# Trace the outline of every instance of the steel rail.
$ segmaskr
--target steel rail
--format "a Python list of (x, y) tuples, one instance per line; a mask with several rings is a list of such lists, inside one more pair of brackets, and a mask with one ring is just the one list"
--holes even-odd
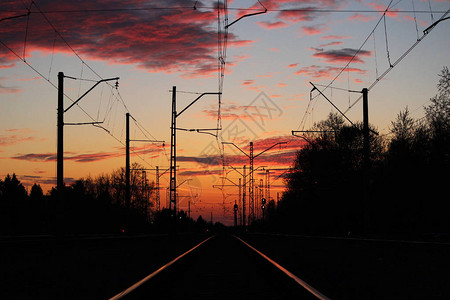
[(211, 236), (201, 242), (194, 247), (179, 256), (152, 273), (142, 279), (121, 292), (114, 296), (108, 299), (111, 300), (117, 300), (122, 298), (128, 294), (132, 292), (145, 283), (156, 276), (163, 271), (168, 268), (179, 260), (193, 251), (209, 240), (215, 236)]
[(249, 244), (240, 238), (236, 236), (233, 236), (240, 241), (245, 245), (257, 253), (284, 273), (291, 278), (297, 283), (319, 299), (324, 300), (330, 300), (330, 298), (329, 298), (324, 295), (307, 283), (292, 273), (282, 266)]

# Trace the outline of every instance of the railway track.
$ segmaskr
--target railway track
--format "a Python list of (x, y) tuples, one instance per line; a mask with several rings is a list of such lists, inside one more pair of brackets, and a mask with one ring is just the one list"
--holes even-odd
[(239, 237), (227, 235), (219, 235), (208, 238), (168, 263), (112, 297), (108, 300), (131, 299), (328, 299), (326, 296), (249, 244)]
[(0, 240), (0, 299), (12, 300), (31, 299), (94, 299), (293, 299), (346, 299), (450, 299), (448, 280), (450, 272), (450, 245), (446, 243), (394, 240), (300, 236), (276, 234), (247, 234), (236, 236), (222, 234), (212, 237), (200, 234), (116, 236), (79, 236), (60, 241), (45, 237), (25, 237)]

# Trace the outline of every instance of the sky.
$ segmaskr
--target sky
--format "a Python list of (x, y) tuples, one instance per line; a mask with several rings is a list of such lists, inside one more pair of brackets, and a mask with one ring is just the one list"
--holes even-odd
[[(238, 198), (237, 182), (244, 165), (249, 166), (250, 142), (254, 144), (255, 166), (255, 195), (262, 180), (264, 186), (269, 171), (270, 198), (276, 200), (284, 189), (283, 176), (292, 164), (296, 152), (306, 142), (291, 135), (291, 130), (306, 130), (336, 109), (316, 91), (311, 92), (313, 84), (354, 123), (362, 121), (361, 89), (369, 87), (369, 121), (382, 134), (388, 134), (391, 121), (407, 107), (415, 119), (423, 118), (424, 108), (435, 94), (439, 71), (450, 64), (450, 20), (441, 21), (425, 35), (424, 30), (437, 21), (450, 9), (450, 2), (441, 0), (346, 1), (336, 0), (227, 1), (227, 11), (223, 2), (178, 0), (134, 1), (100, 0), (78, 2), (62, 0), (4, 0), (0, 6), (0, 177), (14, 173), (28, 189), (37, 182), (46, 190), (56, 185), (56, 121), (58, 72), (64, 72), (64, 108), (68, 107), (101, 79), (121, 78), (101, 83), (64, 114), (64, 177), (67, 185), (77, 179), (107, 174), (125, 165), (125, 113), (131, 113), (130, 134), (132, 140), (151, 140), (159, 142), (131, 141), (131, 160), (149, 169), (169, 167), (172, 90), (176, 86), (177, 112), (181, 111), (203, 93), (223, 93), (204, 95), (177, 118), (177, 139), (177, 159), (180, 208), (186, 210), (190, 201), (193, 218), (201, 215), (208, 220), (213, 212), (214, 219), (229, 224), (233, 218), (233, 204)], [(162, 206), (166, 206), (166, 190), (169, 181), (168, 172), (160, 178)], [(69, 125), (89, 122), (101, 122), (96, 125)], [(155, 173), (149, 170), (150, 181), (154, 181)]]

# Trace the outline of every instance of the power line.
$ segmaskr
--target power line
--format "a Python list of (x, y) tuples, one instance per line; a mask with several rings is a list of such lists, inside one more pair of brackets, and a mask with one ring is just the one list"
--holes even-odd
[[(43, 10), (39, 12), (47, 14), (70, 13), (92, 13), (115, 12), (149, 11), (156, 10), (191, 10), (194, 8), (190, 6), (175, 6), (173, 7), (147, 7), (125, 8), (112, 8), (90, 9), (53, 10)], [(326, 13), (383, 13), (383, 10), (352, 9), (331, 9), (309, 8), (297, 8), (275, 9), (266, 8), (268, 12), (303, 12)], [(388, 10), (388, 12), (403, 13), (414, 13), (420, 14), (441, 13), (445, 13), (445, 11), (439, 10)], [(227, 7), (227, 10), (232, 11), (259, 11), (262, 9), (256, 8)], [(218, 7), (208, 6), (196, 6), (196, 9), (205, 9), (214, 10)], [(18, 10), (14, 10), (0, 9), (0, 12), (18, 13)]]
[[(354, 59), (355, 59), (362, 49), (371, 36), (372, 36), (376, 29), (384, 18), (386, 13), (391, 5), (393, 1), (394, 0), (391, 0), (388, 5), (383, 14), (379, 19), (372, 30), (358, 49), (353, 55), (347, 63), (338, 73), (331, 81), (322, 91), (322, 92), (329, 88), (337, 79), (349, 66)], [(314, 97), (310, 97), (310, 102), (318, 96), (318, 95)], [(305, 118), (307, 111), (305, 111), (305, 114), (303, 118), (304, 120)], [(345, 110), (344, 114), (347, 112)], [(302, 125), (300, 124), (299, 128)]]
[(76, 56), (79, 60), (83, 63), (97, 76), (101, 79), (104, 79), (88, 64), (87, 64), (75, 50), (67, 41), (62, 35), (50, 21), (47, 17), (45, 13), (42, 11), (40, 9), (35, 2), (36, 1), (32, 1), (32, 3), (37, 9), (41, 14), (47, 22), (55, 32), (67, 46)]
[[(422, 41), (434, 27), (435, 26), (430, 26), (429, 28), (425, 29), (422, 36), (408, 49), (387, 69), (386, 69), (384, 73), (379, 76), (368, 88), (369, 91), (382, 79), (400, 62)], [(362, 99), (362, 95), (356, 100), (354, 101), (344, 113), (344, 114), (347, 112)], [(450, 8), (445, 14), (441, 16), (441, 17), (437, 22), (447, 19), (446, 17), (450, 12)]]
[[(389, 52), (388, 39), (387, 41), (386, 15), (389, 11), (398, 12), (403, 12), (396, 10), (390, 10), (393, 6), (397, 5), (400, 1), (393, 5), (391, 0), (389, 4), (376, 24), (357, 51), (354, 54), (347, 63), (338, 73), (331, 81), (328, 85), (324, 86), (323, 92), (330, 87), (344, 71), (349, 67), (350, 63), (354, 60), (368, 40), (372, 35), (375, 39), (374, 35), (375, 31), (382, 21), (384, 21), (384, 27), (386, 43), (387, 58), (389, 63), (389, 68), (384, 71), (379, 77), (378, 74), (378, 69), (377, 72), (377, 77), (373, 83), (369, 86), (368, 91), (369, 91), (382, 79), (402, 60), (422, 41), (422, 39), (435, 27), (432, 25), (425, 29), (422, 36), (417, 38), (416, 42), (407, 50), (393, 63), (391, 63)], [(310, 102), (299, 126), (300, 129), (305, 120), (306, 116), (309, 112), (311, 101), (317, 97), (310, 97)], [(349, 102), (349, 107), (344, 111), (344, 115), (352, 108), (362, 99), (362, 94), (351, 105)], [(446, 10), (439, 20), (432, 24), (436, 24), (443, 20), (448, 19), (446, 17), (450, 10)], [(428, 11), (421, 11), (421, 12), (429, 14), (431, 9)], [(418, 13), (419, 11), (413, 10), (412, 13)]]
[[(23, 55), (22, 57), (14, 50), (1, 40), (0, 43), (15, 56), (56, 89), (58, 90), (58, 86), (50, 80), (50, 75), (51, 69), (50, 69), (48, 78), (45, 76), (25, 59), (25, 51), (28, 32), (28, 26), (29, 24), (28, 19), (31, 12), (30, 10), (32, 5), (36, 7), (53, 30), (55, 34), (53, 48), (56, 41), (56, 36), (58, 36), (74, 54), (82, 63), (82, 65), (86, 65), (96, 76), (103, 80), (102, 76), (97, 72), (88, 64), (84, 60), (68, 42), (61, 34), (36, 4), (33, 0), (28, 9), (28, 13), (0, 19), (0, 21), (23, 17), (27, 17), (26, 29), (26, 33), (24, 42)], [(79, 109), (92, 121), (91, 124), (95, 127), (102, 129), (110, 136), (122, 145), (126, 145), (108, 129), (100, 124), (104, 122), (111, 111), (114, 103), (109, 103), (111, 109), (106, 109), (104, 120), (100, 122), (93, 117), (68, 95), (64, 92), (64, 97), (68, 99), (72, 102), (72, 105), (76, 104)], [(111, 85), (110, 83), (106, 82), (112, 89), (111, 95), (116, 99), (116, 102), (120, 102), (127, 112), (130, 112), (122, 96), (116, 86)], [(80, 77), (65, 76), (73, 80), (91, 82), (97, 82), (97, 80), (82, 78), (82, 72)], [(136, 156), (146, 163), (151, 166), (147, 161), (136, 152), (132, 151)], [(145, 131), (151, 135), (140, 123), (138, 126), (143, 133)], [(113, 93), (114, 89), (117, 91), (117, 95)]]

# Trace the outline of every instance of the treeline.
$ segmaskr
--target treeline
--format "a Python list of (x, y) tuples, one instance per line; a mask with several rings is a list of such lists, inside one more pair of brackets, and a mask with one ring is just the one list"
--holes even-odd
[(306, 137), (309, 144), (298, 152), (292, 169), (286, 180), (287, 188), (276, 208), (273, 202), (268, 205), (265, 226), (275, 231), (310, 234), (330, 234), (337, 235), (368, 234), (384, 236), (429, 237), (437, 235), (450, 235), (450, 207), (448, 197), (450, 146), (450, 71), (445, 66), (440, 75), (437, 95), (430, 99), (430, 104), (425, 107), (425, 118), (418, 120), (412, 118), (408, 108), (399, 113), (395, 121), (391, 122), (390, 134), (386, 136), (375, 135), (375, 129), (371, 127), (370, 142), (370, 162), (368, 168), (364, 168), (362, 124), (346, 125), (343, 118), (337, 114), (330, 114), (327, 120), (316, 123), (313, 130), (323, 131), (320, 135)]
[[(68, 234), (129, 233), (167, 233), (173, 229), (173, 214), (168, 210), (158, 211), (154, 199), (155, 188), (153, 182), (149, 183), (143, 175), (144, 167), (136, 163), (131, 166), (131, 205), (127, 209), (125, 201), (125, 172), (124, 168), (93, 178), (79, 179), (69, 186), (64, 187), (62, 199), (58, 199), (57, 192), (54, 188), (45, 195), (39, 184), (34, 184), (28, 194), (25, 188), (15, 174), (6, 176), (4, 180), (0, 180), (0, 234)], [(186, 231), (204, 232), (209, 225), (200, 216), (196, 222), (188, 217), (185, 212), (180, 211), (177, 216), (177, 230), (181, 232)]]

